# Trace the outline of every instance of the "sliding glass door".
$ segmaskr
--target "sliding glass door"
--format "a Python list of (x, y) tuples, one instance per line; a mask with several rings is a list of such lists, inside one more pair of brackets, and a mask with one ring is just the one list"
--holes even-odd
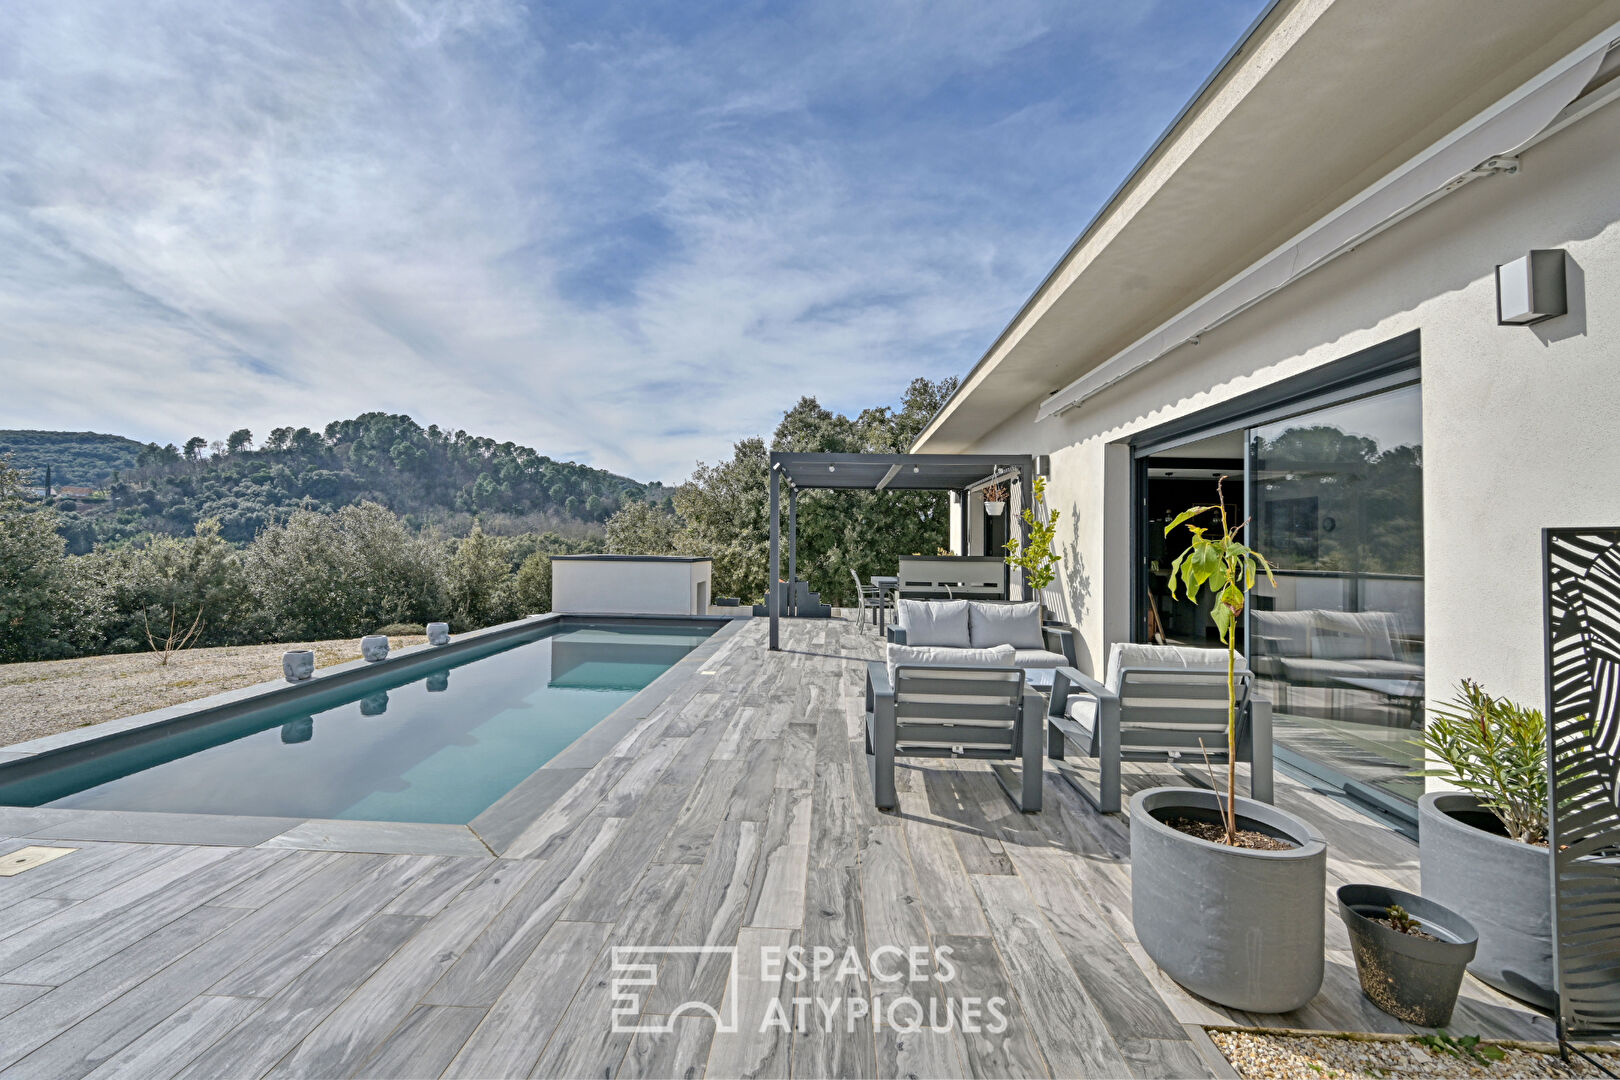
[(1251, 600), (1247, 636), (1251, 663), (1275, 707), (1277, 744), (1334, 780), (1358, 783), (1386, 797), (1410, 803), (1422, 792), (1422, 780), (1413, 776), (1423, 757), (1413, 742), (1424, 723), (1424, 647), (1421, 389), (1416, 383), (1247, 429), (1249, 540), (1275, 565), (1276, 585), (1260, 581)]

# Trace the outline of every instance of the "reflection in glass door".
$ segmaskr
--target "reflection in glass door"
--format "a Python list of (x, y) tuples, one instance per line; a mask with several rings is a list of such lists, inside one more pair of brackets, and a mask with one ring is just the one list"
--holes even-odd
[(1248, 644), (1252, 665), (1274, 705), (1277, 743), (1338, 779), (1355, 781), (1409, 803), (1422, 793), (1422, 780), (1411, 775), (1421, 764), (1421, 753), (1413, 743), (1423, 723), (1424, 661), (1421, 392), (1416, 384), (1249, 429), (1250, 541), (1274, 563), (1276, 586), (1259, 581), (1250, 604)]

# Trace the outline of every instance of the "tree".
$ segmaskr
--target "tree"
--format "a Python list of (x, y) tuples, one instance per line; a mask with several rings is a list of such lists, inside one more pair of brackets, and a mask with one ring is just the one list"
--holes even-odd
[(198, 522), (191, 538), (151, 537), (146, 542), (91, 555), (89, 561), (105, 584), (115, 614), (108, 621), (105, 634), (112, 651), (133, 651), (144, 645), (182, 635), (195, 626), (194, 643), (205, 645), (239, 644), (258, 640), (267, 630), (257, 612), (240, 552), (222, 535), (220, 523), (213, 518)]
[(475, 526), (470, 535), (458, 543), (446, 567), (446, 595), (452, 627), (458, 631), (472, 630), (504, 621), (508, 618), (514, 599), (511, 567), (498, 542)]
[(425, 623), (441, 616), (445, 605), (441, 546), (424, 537), (410, 533), (394, 514), (379, 504), (366, 502), (327, 514), (304, 510), (295, 512), (285, 523), (268, 526), (245, 553), (246, 570), (255, 598), (282, 641), (352, 636), (395, 622)]
[(681, 523), (675, 515), (646, 503), (637, 502), (624, 507), (606, 522), (606, 547), (611, 554), (660, 555), (677, 553), (681, 543)]
[(185, 442), (183, 449), (183, 456), (188, 461), (195, 462), (201, 459), (202, 451), (207, 447), (207, 440), (202, 437), (194, 435)]
[(233, 455), (252, 448), (253, 442), (253, 434), (249, 429), (244, 428), (233, 431), (226, 440), (226, 452)]
[(59, 519), (54, 510), (33, 508), (21, 500), (22, 478), (5, 457), (0, 459), (0, 660), (13, 661), (71, 656), (96, 635), (106, 603), (94, 580), (77, 573), (78, 562), (64, 555), (64, 541), (56, 531)]
[(763, 439), (753, 438), (736, 442), (731, 459), (710, 466), (699, 462), (690, 479), (674, 491), (674, 508), (685, 524), (681, 547), (690, 554), (712, 557), (714, 594), (754, 599), (764, 596), (768, 574), (768, 458)]
[[(1227, 792), (1222, 808), (1226, 845), (1237, 846), (1236, 804), (1237, 718), (1237, 695), (1235, 677), (1236, 639), (1248, 593), (1255, 584), (1257, 570), (1262, 570), (1274, 587), (1271, 566), (1263, 555), (1238, 540), (1247, 522), (1231, 524), (1221, 488), (1224, 478), (1217, 483), (1218, 505), (1193, 507), (1181, 513), (1165, 529), (1166, 536), (1185, 523), (1193, 537), (1188, 547), (1172, 562), (1169, 572), (1169, 591), (1174, 598), (1180, 583), (1185, 585), (1188, 601), (1195, 601), (1201, 588), (1207, 587), (1215, 599), (1210, 614), (1227, 649), (1228, 718), (1227, 723)], [(1212, 538), (1205, 535), (1209, 528), (1190, 524), (1193, 519), (1208, 514), (1218, 515), (1219, 533)]]
[(550, 613), (551, 609), (552, 565), (550, 554), (536, 551), (524, 560), (517, 573), (515, 585), (517, 608), (516, 616)]

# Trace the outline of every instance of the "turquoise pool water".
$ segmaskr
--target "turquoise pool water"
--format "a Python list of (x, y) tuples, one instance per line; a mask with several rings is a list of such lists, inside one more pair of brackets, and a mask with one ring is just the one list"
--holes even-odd
[(0, 787), (0, 803), (83, 809), (158, 811), (466, 824), (712, 634), (710, 627), (633, 627), (608, 625), (571, 627), (549, 636), (429, 669), (417, 669), (405, 680), (375, 686), (316, 711), (269, 710), (157, 740)]

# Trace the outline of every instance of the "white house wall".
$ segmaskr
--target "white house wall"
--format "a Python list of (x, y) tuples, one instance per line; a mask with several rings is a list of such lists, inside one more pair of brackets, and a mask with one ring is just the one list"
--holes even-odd
[[(968, 449), (974, 452), (1051, 454), (1050, 503), (1067, 517), (1059, 530), (1062, 600), (1079, 632), (1081, 664), (1100, 671), (1108, 644), (1129, 634), (1129, 453), (1122, 444), (1134, 434), (1417, 329), (1422, 336), (1427, 658), (1431, 703), (1464, 676), (1482, 678), (1492, 692), (1539, 704), (1543, 695), (1539, 529), (1546, 525), (1620, 524), (1620, 106), (1609, 106), (1525, 153), (1520, 174), (1475, 182), (1062, 416), (1035, 424), (1036, 403)], [(1569, 254), (1570, 314), (1529, 328), (1495, 325), (1494, 266), (1536, 248), (1558, 248)]]

